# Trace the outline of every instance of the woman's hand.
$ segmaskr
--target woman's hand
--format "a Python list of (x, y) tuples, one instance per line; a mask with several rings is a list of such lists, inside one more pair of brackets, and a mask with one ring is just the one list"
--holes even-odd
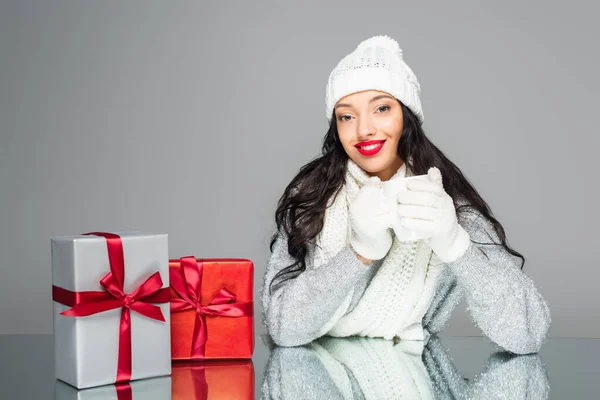
[(392, 244), (392, 236), (389, 228), (393, 213), (386, 204), (380, 179), (375, 176), (369, 179), (358, 192), (351, 204), (349, 208), (349, 216), (352, 230), (349, 241), (351, 246), (357, 254), (367, 259), (376, 260), (384, 258)]
[(406, 228), (431, 235), (427, 240), (432, 249), (441, 260), (447, 263), (454, 261), (465, 253), (470, 243), (470, 237), (463, 227), (458, 223), (453, 200), (443, 189), (441, 172), (435, 166), (428, 170), (428, 181), (422, 180), (407, 180), (407, 190), (398, 192), (398, 198), (397, 213), (400, 218), (400, 223)]

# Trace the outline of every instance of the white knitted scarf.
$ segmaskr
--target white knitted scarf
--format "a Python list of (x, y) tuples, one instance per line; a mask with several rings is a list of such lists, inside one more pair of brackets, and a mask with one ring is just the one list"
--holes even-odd
[[(392, 246), (371, 282), (352, 311), (347, 312), (354, 294), (350, 292), (333, 317), (319, 334), (342, 337), (356, 335), (390, 339), (396, 336), (410, 340), (424, 340), (426, 335), (422, 328), (421, 321), (429, 306), (441, 271), (440, 263), (435, 261), (430, 247), (425, 240), (410, 242), (401, 242), (395, 236)], [(326, 209), (323, 228), (317, 237), (317, 245), (313, 257), (313, 266), (317, 268), (325, 264), (347, 245), (350, 233), (349, 206), (360, 189), (371, 177), (353, 161), (348, 159), (345, 183)], [(404, 163), (395, 174), (395, 179), (414, 175)]]

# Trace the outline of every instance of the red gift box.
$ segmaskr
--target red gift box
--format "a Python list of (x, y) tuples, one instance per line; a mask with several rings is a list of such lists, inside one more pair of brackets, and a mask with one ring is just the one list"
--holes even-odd
[(205, 362), (182, 361), (174, 362), (172, 366), (172, 400), (227, 400), (231, 399), (242, 400), (254, 400), (254, 383), (255, 377), (253, 365), (251, 360), (210, 360)]
[(253, 262), (246, 259), (224, 258), (204, 258), (185, 257), (168, 261), (171, 287), (171, 356), (173, 360), (238, 359), (251, 358), (254, 349), (253, 302)]

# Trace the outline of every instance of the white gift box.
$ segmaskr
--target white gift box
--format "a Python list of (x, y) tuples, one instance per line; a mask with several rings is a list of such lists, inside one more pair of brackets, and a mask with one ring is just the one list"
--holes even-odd
[(54, 400), (125, 400), (124, 397), (128, 397), (132, 400), (170, 400), (172, 397), (172, 392), (171, 378), (167, 376), (129, 382), (131, 397), (123, 395), (120, 396), (116, 385), (102, 386), (80, 390), (65, 383), (57, 380), (55, 384), (55, 393)]
[[(55, 377), (79, 389), (111, 384), (117, 382), (120, 333), (122, 307), (82, 317), (67, 316), (59, 314), (71, 308), (54, 300), (54, 333)], [(51, 241), (53, 290), (57, 287), (73, 292), (106, 291), (99, 283), (111, 270), (106, 239), (101, 236), (87, 235), (53, 237)], [(131, 341), (131, 380), (143, 379), (171, 374), (170, 329), (170, 306), (168, 302), (153, 305), (159, 307), (166, 322), (159, 321), (130, 310)], [(162, 288), (169, 288), (168, 234), (146, 234), (137, 232), (115, 233), (120, 236), (123, 250), (124, 272), (123, 293), (130, 294), (158, 271), (162, 280)]]

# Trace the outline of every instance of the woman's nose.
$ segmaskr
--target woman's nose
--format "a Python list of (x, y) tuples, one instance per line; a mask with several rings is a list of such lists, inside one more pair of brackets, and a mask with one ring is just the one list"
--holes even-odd
[(372, 136), (372, 135), (376, 133), (376, 129), (370, 118), (362, 118), (360, 119), (359, 119), (357, 128), (358, 130), (357, 134), (359, 138)]

